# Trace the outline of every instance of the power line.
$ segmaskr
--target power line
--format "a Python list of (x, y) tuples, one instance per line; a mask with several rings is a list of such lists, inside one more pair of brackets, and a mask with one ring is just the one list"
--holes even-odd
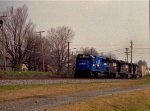
[(150, 55), (150, 53), (134, 53), (138, 55), (138, 54), (141, 55)]
[(122, 49), (117, 49), (109, 51), (101, 51), (105, 53), (114, 52), (123, 52), (120, 50), (124, 50), (124, 48), (120, 48)]
[(138, 50), (142, 49), (140, 50), (146, 49), (150, 49), (150, 48), (134, 48), (134, 49)]

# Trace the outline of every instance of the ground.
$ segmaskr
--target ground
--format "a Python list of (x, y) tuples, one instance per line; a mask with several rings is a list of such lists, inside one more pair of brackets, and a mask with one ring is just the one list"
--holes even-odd
[[(36, 110), (49, 110), (47, 111), (56, 110), (61, 110), (67, 111), (68, 109), (76, 111), (101, 111), (101, 109), (106, 109), (105, 111), (117, 111), (121, 111), (123, 110), (117, 108), (117, 107), (122, 108), (121, 104), (122, 105), (129, 102), (128, 101), (128, 100), (132, 100), (133, 101), (129, 103), (132, 104), (137, 101), (141, 101), (142, 98), (150, 98), (148, 94), (150, 92), (149, 87), (150, 89), (150, 77), (145, 77), (147, 78), (139, 79), (128, 80), (122, 79), (112, 79), (108, 80), (102, 79), (92, 79), (88, 80), (84, 79), (77, 80), (71, 79), (73, 80), (67, 79), (69, 80), (39, 80), (41, 81), (33, 80), (25, 80), (27, 81), (22, 80), (14, 81), (16, 80), (8, 81), (0, 81), (0, 110), (3, 111), (9, 111), (9, 109), (11, 109), (10, 111), (20, 111), (18, 110), (24, 111), (29, 110), (27, 111)], [(143, 102), (138, 102), (138, 106), (136, 111), (144, 111), (139, 108), (140, 106), (147, 108), (146, 111), (148, 111), (150, 101), (149, 99), (145, 99), (144, 104), (140, 104)], [(128, 109), (128, 104), (127, 105), (127, 109), (124, 108), (123, 111), (132, 111), (129, 107)], [(122, 101), (123, 99), (127, 100), (127, 101)], [(130, 97), (133, 96), (133, 98)], [(113, 108), (116, 107), (116, 109)], [(112, 104), (115, 103), (117, 104)], [(108, 106), (110, 107), (105, 107)]]
[(45, 111), (150, 111), (150, 89), (146, 89), (146, 90), (130, 92), (130, 93), (119, 94), (115, 94), (110, 96), (100, 97), (98, 96), (91, 99), (85, 101), (79, 102), (72, 104), (63, 105), (58, 107), (53, 108), (45, 109)]

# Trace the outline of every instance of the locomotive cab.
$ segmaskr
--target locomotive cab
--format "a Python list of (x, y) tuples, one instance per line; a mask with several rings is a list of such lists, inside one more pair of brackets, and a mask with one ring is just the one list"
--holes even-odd
[(103, 73), (107, 72), (108, 69), (107, 66), (105, 58), (101, 56), (97, 56), (89, 55), (79, 54), (77, 57), (75, 70), (75, 74), (74, 77), (89, 77), (93, 76), (97, 77), (98, 75), (98, 73)]
[(94, 56), (90, 55), (80, 54), (77, 56), (76, 62), (75, 73), (75, 77), (87, 77), (91, 76), (91, 69), (93, 65), (95, 60), (93, 59), (95, 59)]

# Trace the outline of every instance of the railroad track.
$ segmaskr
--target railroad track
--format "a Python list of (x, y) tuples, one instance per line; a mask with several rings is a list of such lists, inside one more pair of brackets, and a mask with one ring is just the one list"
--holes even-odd
[(52, 84), (67, 83), (82, 83), (97, 82), (109, 82), (124, 81), (122, 80), (127, 81), (131, 81), (128, 79), (77, 79), (69, 78), (71, 79), (66, 78), (68, 79), (54, 79), (40, 80), (0, 80), (0, 85), (24, 85), (39, 84)]

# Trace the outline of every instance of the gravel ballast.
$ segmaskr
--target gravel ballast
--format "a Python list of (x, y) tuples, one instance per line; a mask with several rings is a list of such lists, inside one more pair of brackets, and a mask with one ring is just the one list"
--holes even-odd
[[(52, 84), (67, 83), (82, 83), (97, 82), (111, 82), (122, 81), (126, 79), (50, 79), (48, 80), (0, 80), (0, 85), (24, 85), (39, 84)], [(126, 81), (128, 81), (127, 79)]]

